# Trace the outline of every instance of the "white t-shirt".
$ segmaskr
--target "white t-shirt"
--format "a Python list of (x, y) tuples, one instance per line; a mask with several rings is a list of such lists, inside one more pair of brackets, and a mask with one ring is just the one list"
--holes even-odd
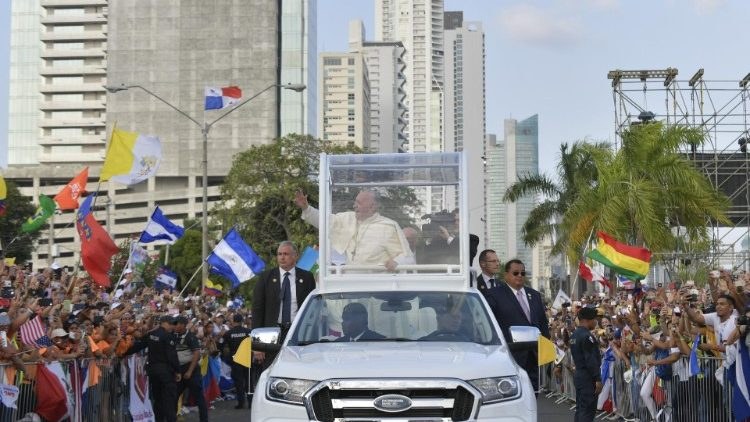
[(716, 344), (720, 344), (728, 338), (736, 328), (736, 319), (738, 315), (735, 310), (723, 323), (720, 318), (715, 312), (706, 314), (703, 315), (704, 319), (706, 325), (712, 328), (715, 334)]

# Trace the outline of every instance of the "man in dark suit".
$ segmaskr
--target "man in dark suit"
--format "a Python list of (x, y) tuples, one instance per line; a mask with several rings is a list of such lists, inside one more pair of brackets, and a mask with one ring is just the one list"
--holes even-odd
[[(505, 265), (505, 283), (493, 288), (487, 293), (486, 297), (496, 319), (501, 328), (506, 341), (511, 342), (510, 331), (510, 326), (533, 326), (538, 328), (543, 336), (550, 338), (549, 325), (541, 295), (538, 291), (524, 285), (526, 273), (524, 263), (517, 259), (511, 259)], [(524, 350), (511, 352), (517, 363), (527, 371), (535, 390), (538, 390), (538, 376), (537, 351), (535, 349), (530, 351)]]
[(495, 251), (491, 249), (484, 249), (479, 255), (479, 264), (482, 271), (476, 278), (476, 288), (481, 292), (486, 295), (490, 289), (500, 284), (498, 276), (500, 268), (500, 261)]
[[(266, 327), (275, 327), (280, 326), (284, 329), (289, 327), (295, 316), (297, 311), (307, 297), (315, 288), (315, 280), (311, 272), (295, 267), (298, 257), (298, 251), (295, 245), (289, 241), (282, 241), (277, 250), (277, 257), (278, 267), (273, 268), (262, 274), (256, 284), (254, 289), (252, 309), (252, 317), (253, 328)], [(253, 352), (253, 360), (262, 364), (266, 356), (262, 352)]]
[(353, 302), (346, 305), (342, 312), (342, 326), (343, 336), (335, 340), (338, 342), (349, 342), (368, 341), (384, 339), (386, 337), (381, 334), (371, 330), (368, 327), (368, 314), (365, 306), (357, 302)]

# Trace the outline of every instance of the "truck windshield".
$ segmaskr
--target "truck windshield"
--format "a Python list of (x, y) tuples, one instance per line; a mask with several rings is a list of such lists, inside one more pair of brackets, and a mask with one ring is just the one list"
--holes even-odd
[(311, 297), (302, 315), (298, 316), (298, 321), (289, 341), (289, 345), (296, 346), (323, 342), (400, 341), (429, 342), (433, 341), (470, 342), (485, 344), (502, 344), (477, 292), (399, 292), (338, 293), (322, 294)]

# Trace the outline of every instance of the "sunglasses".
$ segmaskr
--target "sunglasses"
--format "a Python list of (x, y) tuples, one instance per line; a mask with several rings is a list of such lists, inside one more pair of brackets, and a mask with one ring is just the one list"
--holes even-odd
[(512, 272), (513, 277), (514, 276), (518, 276), (520, 275), (522, 276), (526, 276), (526, 272), (524, 271), (520, 271), (522, 272)]

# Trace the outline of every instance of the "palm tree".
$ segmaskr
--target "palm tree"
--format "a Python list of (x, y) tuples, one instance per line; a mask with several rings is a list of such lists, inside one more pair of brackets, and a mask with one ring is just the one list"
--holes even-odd
[(577, 197), (565, 214), (562, 224), (569, 236), (569, 254), (579, 251), (587, 244), (593, 230), (602, 230), (627, 243), (646, 246), (654, 252), (672, 251), (676, 247), (678, 237), (672, 229), (679, 226), (685, 238), (695, 242), (705, 241), (709, 239), (708, 222), (712, 220), (727, 224), (729, 221), (725, 214), (728, 204), (727, 198), (710, 185), (709, 180), (689, 162), (685, 155), (680, 152), (681, 147), (700, 145), (704, 138), (700, 130), (678, 126), (664, 126), (660, 121), (631, 127), (623, 133), (622, 147), (616, 152), (597, 151), (591, 155), (597, 172), (597, 183), (582, 187)]
[(532, 195), (539, 195), (543, 197), (542, 201), (532, 209), (522, 227), (523, 240), (529, 246), (534, 246), (546, 237), (553, 239), (552, 254), (558, 254), (564, 252), (568, 249), (568, 236), (564, 228), (560, 223), (565, 213), (577, 199), (582, 188), (589, 188), (596, 183), (597, 171), (593, 161), (592, 156), (602, 151), (609, 151), (609, 143), (591, 143), (584, 141), (578, 141), (569, 146), (566, 142), (560, 145), (560, 159), (557, 165), (556, 170), (558, 182), (545, 175), (524, 174), (519, 176), (518, 180), (507, 189), (503, 199), (506, 202), (515, 202), (520, 198)]

